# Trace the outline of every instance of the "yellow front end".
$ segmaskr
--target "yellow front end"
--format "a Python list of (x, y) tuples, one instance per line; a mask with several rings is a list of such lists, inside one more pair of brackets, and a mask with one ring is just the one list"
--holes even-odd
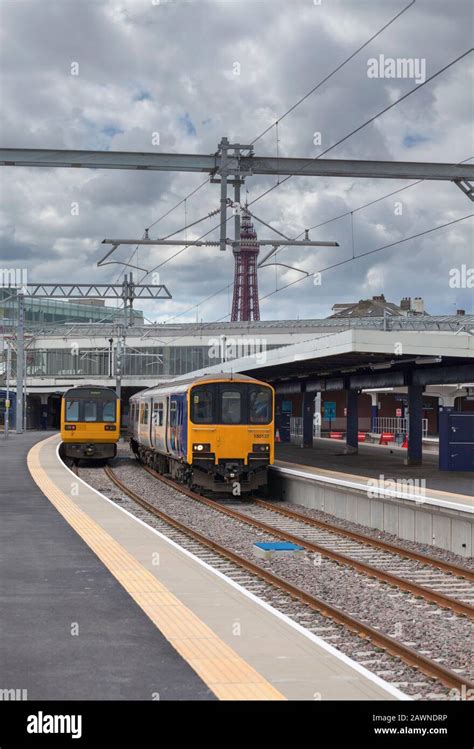
[[(209, 489), (216, 490), (232, 491), (235, 484), (239, 483), (242, 491), (250, 491), (266, 484), (266, 468), (274, 462), (274, 389), (263, 383), (258, 383), (271, 390), (271, 421), (263, 424), (253, 423), (193, 423), (191, 400), (194, 396), (194, 389), (188, 392), (188, 411), (186, 460), (193, 470), (193, 483)], [(218, 383), (220, 387), (239, 384), (245, 385), (249, 384), (249, 380), (239, 381), (234, 378), (227, 383), (221, 379)], [(212, 386), (213, 382), (207, 381), (204, 386)]]
[[(274, 420), (269, 424), (260, 426), (240, 425), (220, 425), (198, 426), (188, 422), (188, 441), (187, 460), (190, 465), (193, 461), (193, 456), (198, 457), (199, 450), (193, 450), (193, 446), (204, 445), (210, 445), (209, 453), (214, 455), (214, 464), (218, 464), (219, 460), (230, 459), (243, 459), (245, 465), (249, 465), (259, 454), (262, 458), (268, 458), (268, 463), (273, 465), (274, 457)], [(268, 450), (257, 453), (254, 449), (255, 445), (268, 446)]]
[(94, 422), (90, 423), (86, 422), (65, 422), (65, 400), (63, 399), (61, 405), (61, 438), (64, 443), (84, 443), (95, 442), (108, 444), (118, 442), (120, 435), (120, 402), (117, 400), (116, 409), (116, 418), (115, 422)]
[[(61, 433), (62, 443), (60, 448), (62, 457), (74, 460), (87, 459), (106, 460), (115, 456), (117, 451), (117, 444), (120, 438), (120, 401), (112, 401), (115, 412), (110, 413), (107, 422), (96, 413), (100, 420), (89, 421), (80, 416), (79, 411), (67, 414), (66, 398), (63, 397), (61, 405)], [(105, 408), (104, 402), (99, 399), (95, 402), (100, 409)]]

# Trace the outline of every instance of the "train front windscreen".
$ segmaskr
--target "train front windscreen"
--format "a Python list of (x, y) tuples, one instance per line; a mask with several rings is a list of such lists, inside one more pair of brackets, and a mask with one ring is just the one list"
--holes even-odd
[(79, 422), (90, 423), (115, 422), (116, 418), (116, 408), (117, 398), (113, 391), (104, 391), (91, 389), (82, 391), (76, 390), (65, 394), (65, 422)]
[(245, 424), (269, 424), (272, 420), (272, 392), (270, 388), (262, 385), (242, 383), (213, 383), (195, 386), (191, 391), (191, 421), (195, 424), (228, 424), (232, 425)]

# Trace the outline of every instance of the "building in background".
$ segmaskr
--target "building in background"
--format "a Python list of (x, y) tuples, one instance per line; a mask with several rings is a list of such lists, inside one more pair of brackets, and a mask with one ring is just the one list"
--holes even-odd
[(369, 317), (381, 317), (418, 316), (429, 315), (424, 309), (424, 300), (420, 297), (415, 297), (413, 300), (409, 297), (405, 297), (401, 300), (400, 305), (386, 301), (385, 296), (381, 294), (372, 297), (371, 299), (361, 300), (357, 302), (339, 303), (333, 305), (331, 318), (343, 318), (350, 317), (354, 318)]
[[(106, 306), (104, 300), (83, 299), (79, 300), (61, 300), (45, 298), (38, 298), (25, 296), (24, 302), (25, 314), (25, 326), (65, 323), (84, 323), (119, 322), (123, 317), (123, 311), (116, 307)], [(15, 325), (17, 318), (17, 309), (16, 290), (9, 287), (2, 287), (0, 291), (0, 326), (5, 330)], [(134, 324), (144, 324), (143, 311), (134, 310)]]

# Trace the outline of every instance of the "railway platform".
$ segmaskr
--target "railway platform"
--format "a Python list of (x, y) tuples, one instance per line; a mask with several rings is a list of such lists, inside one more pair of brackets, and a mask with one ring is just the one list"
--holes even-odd
[(474, 479), (470, 472), (444, 472), (438, 470), (437, 455), (425, 454), (423, 466), (402, 465), (398, 449), (360, 444), (358, 454), (345, 453), (343, 444), (336, 441), (321, 440), (312, 448), (302, 448), (292, 444), (280, 443), (275, 446), (275, 463), (270, 472), (270, 488), (286, 500), (328, 513), (339, 518), (384, 531), (404, 539), (443, 548), (465, 557), (472, 556), (474, 549)]
[(59, 440), (49, 432), (27, 432), (1, 441), (2, 478), (0, 485), (1, 606), (0, 611), (0, 689), (3, 700), (21, 699), (36, 700), (150, 700), (155, 698), (213, 700), (214, 694), (170, 644), (46, 496), (33, 479), (27, 466), (27, 454), (38, 443), (53, 447)]
[(60, 437), (26, 433), (6, 443), (4, 455), (10, 470), (1, 490), (4, 606), (0, 609), (2, 689), (27, 689), (28, 699), (89, 699), (350, 700), (404, 700), (406, 696), (292, 621), (83, 482), (60, 461), (57, 452)]

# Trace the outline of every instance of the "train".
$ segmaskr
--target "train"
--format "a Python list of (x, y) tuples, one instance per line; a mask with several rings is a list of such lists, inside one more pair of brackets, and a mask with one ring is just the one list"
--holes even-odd
[(265, 486), (267, 482), (267, 469), (274, 461), (274, 389), (267, 384), (244, 375), (233, 376), (222, 374), (189, 377), (141, 391), (130, 398), (129, 433), (130, 446), (137, 459), (162, 474), (168, 474), (176, 481), (198, 491), (244, 494)]
[(120, 437), (120, 401), (113, 389), (102, 386), (78, 386), (68, 390), (62, 395), (60, 424), (62, 442), (60, 449), (61, 457), (76, 460), (83, 459), (104, 460), (115, 457), (117, 450), (117, 443)]

